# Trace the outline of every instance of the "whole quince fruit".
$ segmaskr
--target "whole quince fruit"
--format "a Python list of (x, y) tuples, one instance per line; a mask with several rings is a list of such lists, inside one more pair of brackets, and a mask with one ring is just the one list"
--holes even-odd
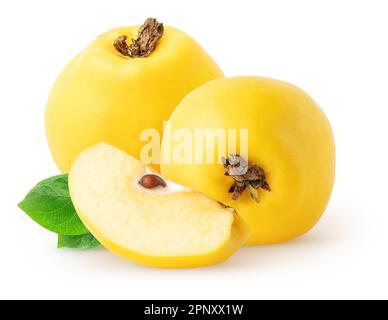
[[(193, 161), (174, 162), (174, 157), (166, 157), (164, 154), (183, 143), (178, 139), (171, 141), (165, 135), (163, 139), (161, 173), (167, 178), (204, 193), (217, 200), (234, 208), (251, 227), (252, 235), (246, 244), (267, 244), (283, 242), (302, 235), (311, 229), (318, 221), (326, 208), (333, 186), (335, 175), (335, 145), (332, 131), (327, 118), (318, 105), (303, 90), (284, 82), (260, 77), (240, 77), (215, 80), (200, 87), (185, 97), (170, 118), (171, 132), (188, 131), (195, 137), (198, 130), (203, 129), (215, 131), (221, 129), (247, 132), (247, 137), (238, 137), (231, 148), (228, 143), (224, 158), (220, 162), (218, 150), (223, 149), (219, 145), (212, 149), (215, 159), (214, 163)], [(192, 155), (199, 151), (205, 154), (206, 150), (198, 150), (198, 141), (195, 142), (196, 150), (193, 145)], [(247, 150), (245, 159), (239, 152), (243, 144)], [(202, 144), (202, 148), (208, 148), (207, 144)], [(220, 134), (214, 136), (220, 141)]]
[(73, 161), (82, 150), (101, 141), (105, 141), (122, 149), (138, 159), (143, 143), (140, 139), (141, 132), (147, 128), (157, 129), (161, 135), (163, 123), (186, 94), (206, 82), (223, 76), (222, 71), (207, 53), (188, 35), (172, 27), (165, 27), (155, 19), (147, 19), (144, 25), (114, 29), (100, 36), (69, 63), (57, 80), (50, 94), (46, 111), (46, 131), (49, 145), (56, 164), (62, 172), (68, 172)]

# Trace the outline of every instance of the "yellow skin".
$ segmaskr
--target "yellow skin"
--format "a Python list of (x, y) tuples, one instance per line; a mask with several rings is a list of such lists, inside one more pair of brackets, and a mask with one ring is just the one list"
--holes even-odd
[[(335, 144), (330, 124), (319, 106), (302, 90), (287, 83), (270, 79), (254, 77), (239, 77), (212, 81), (191, 92), (180, 104), (171, 116), (172, 130), (186, 128), (193, 132), (197, 128), (249, 129), (249, 162), (257, 164), (265, 170), (271, 191), (259, 190), (260, 203), (253, 202), (247, 191), (235, 202), (227, 191), (234, 181), (230, 177), (224, 176), (225, 171), (222, 164), (161, 164), (161, 172), (166, 178), (204, 193), (213, 198), (235, 208), (252, 229), (252, 235), (247, 244), (267, 244), (284, 242), (302, 235), (308, 231), (318, 222), (326, 207), (333, 187), (335, 174)], [(236, 153), (236, 150), (228, 150), (228, 153)], [(166, 142), (163, 140), (162, 153)]]
[(140, 133), (147, 128), (155, 128), (161, 134), (163, 122), (168, 119), (172, 111), (186, 94), (207, 81), (222, 77), (223, 73), (211, 58), (191, 37), (173, 27), (166, 27), (164, 34), (149, 57), (143, 58), (131, 58), (122, 56), (113, 46), (114, 41), (121, 35), (128, 35), (128, 43), (137, 36), (139, 26), (115, 29), (99, 37), (72, 61), (64, 70), (53, 87), (46, 110), (46, 131), (49, 145), (56, 164), (62, 172), (68, 172), (72, 163), (80, 152), (92, 145), (104, 141), (120, 148), (138, 159), (141, 148), (146, 142), (140, 141)]
[[(231, 231), (230, 238), (220, 247), (216, 250), (210, 253), (198, 255), (174, 256), (153, 256), (140, 253), (122, 246), (116, 243), (105, 236), (87, 220), (83, 218), (83, 221), (88, 227), (92, 233), (103, 245), (106, 248), (113, 253), (122, 258), (140, 265), (148, 267), (166, 269), (182, 269), (204, 267), (219, 264), (227, 260), (243, 245), (249, 234), (249, 229), (246, 224), (238, 215), (234, 215), (234, 222)], [(80, 215), (82, 218), (82, 212), (80, 211)]]

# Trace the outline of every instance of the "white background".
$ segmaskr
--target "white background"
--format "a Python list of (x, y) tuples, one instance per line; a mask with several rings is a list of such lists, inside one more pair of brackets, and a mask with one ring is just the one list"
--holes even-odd
[[(125, 298), (129, 299), (212, 298), (226, 299), (373, 298), (388, 298), (388, 174), (388, 16), (388, 1), (337, 1), (274, 1), (209, 1), (194, 0), (160, 1), (108, 1), (88, 0), (45, 1), (14, 0), (0, 2), (0, 120), (1, 124), (0, 189), (1, 206), (0, 213), (0, 298)], [(44, 108), (51, 85), (65, 64), (98, 35), (115, 26), (139, 24), (151, 15), (166, 23), (180, 28), (196, 38), (218, 62), (228, 76), (241, 75), (261, 75), (286, 80), (303, 88), (318, 101), (330, 119), (335, 133), (338, 151), (338, 169), (336, 186), (327, 212), (317, 227), (306, 236), (283, 245), (243, 248), (226, 263), (210, 268), (190, 270), (161, 270), (139, 267), (122, 260), (103, 250), (83, 252), (56, 249), (56, 237), (33, 222), (15, 206), (37, 181), (58, 173), (46, 144), (44, 129)]]

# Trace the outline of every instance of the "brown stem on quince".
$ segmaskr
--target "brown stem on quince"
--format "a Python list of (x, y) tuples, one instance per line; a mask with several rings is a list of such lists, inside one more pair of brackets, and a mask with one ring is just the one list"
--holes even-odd
[(127, 42), (128, 37), (125, 34), (117, 38), (114, 43), (114, 46), (117, 51), (123, 55), (132, 58), (143, 58), (147, 57), (155, 50), (157, 43), (164, 34), (164, 28), (163, 24), (158, 22), (155, 18), (148, 18), (138, 31), (138, 35), (136, 39), (132, 39), (132, 42), (129, 46)]
[(249, 165), (245, 159), (239, 155), (235, 154), (236, 155), (230, 155), (229, 158), (222, 158), (223, 165), (226, 170), (225, 175), (233, 178), (234, 182), (228, 192), (233, 194), (232, 199), (236, 201), (247, 188), (251, 196), (254, 201), (259, 202), (258, 188), (261, 188), (267, 191), (271, 191), (269, 184), (266, 180), (266, 176), (264, 170), (256, 165)]

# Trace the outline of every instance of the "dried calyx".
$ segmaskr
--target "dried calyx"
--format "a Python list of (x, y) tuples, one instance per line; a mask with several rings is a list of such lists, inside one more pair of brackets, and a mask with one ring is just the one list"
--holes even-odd
[(132, 58), (143, 58), (147, 57), (155, 50), (157, 43), (164, 34), (164, 28), (163, 24), (158, 22), (155, 18), (148, 18), (145, 22), (140, 28), (136, 39), (132, 39), (132, 42), (129, 46), (127, 42), (128, 38), (126, 35), (119, 36), (115, 41), (114, 44), (115, 49), (123, 55)]
[(167, 185), (165, 181), (159, 176), (154, 174), (147, 174), (142, 177), (138, 183), (143, 187), (147, 189), (153, 189), (157, 187), (161, 187), (165, 188)]
[(249, 165), (245, 159), (239, 155), (230, 155), (227, 159), (225, 158), (222, 159), (223, 164), (226, 171), (225, 175), (233, 178), (234, 182), (228, 192), (233, 194), (232, 199), (236, 201), (247, 188), (253, 200), (259, 203), (259, 198), (258, 189), (263, 189), (267, 191), (271, 190), (269, 185), (266, 180), (266, 176), (264, 170), (256, 165)]

